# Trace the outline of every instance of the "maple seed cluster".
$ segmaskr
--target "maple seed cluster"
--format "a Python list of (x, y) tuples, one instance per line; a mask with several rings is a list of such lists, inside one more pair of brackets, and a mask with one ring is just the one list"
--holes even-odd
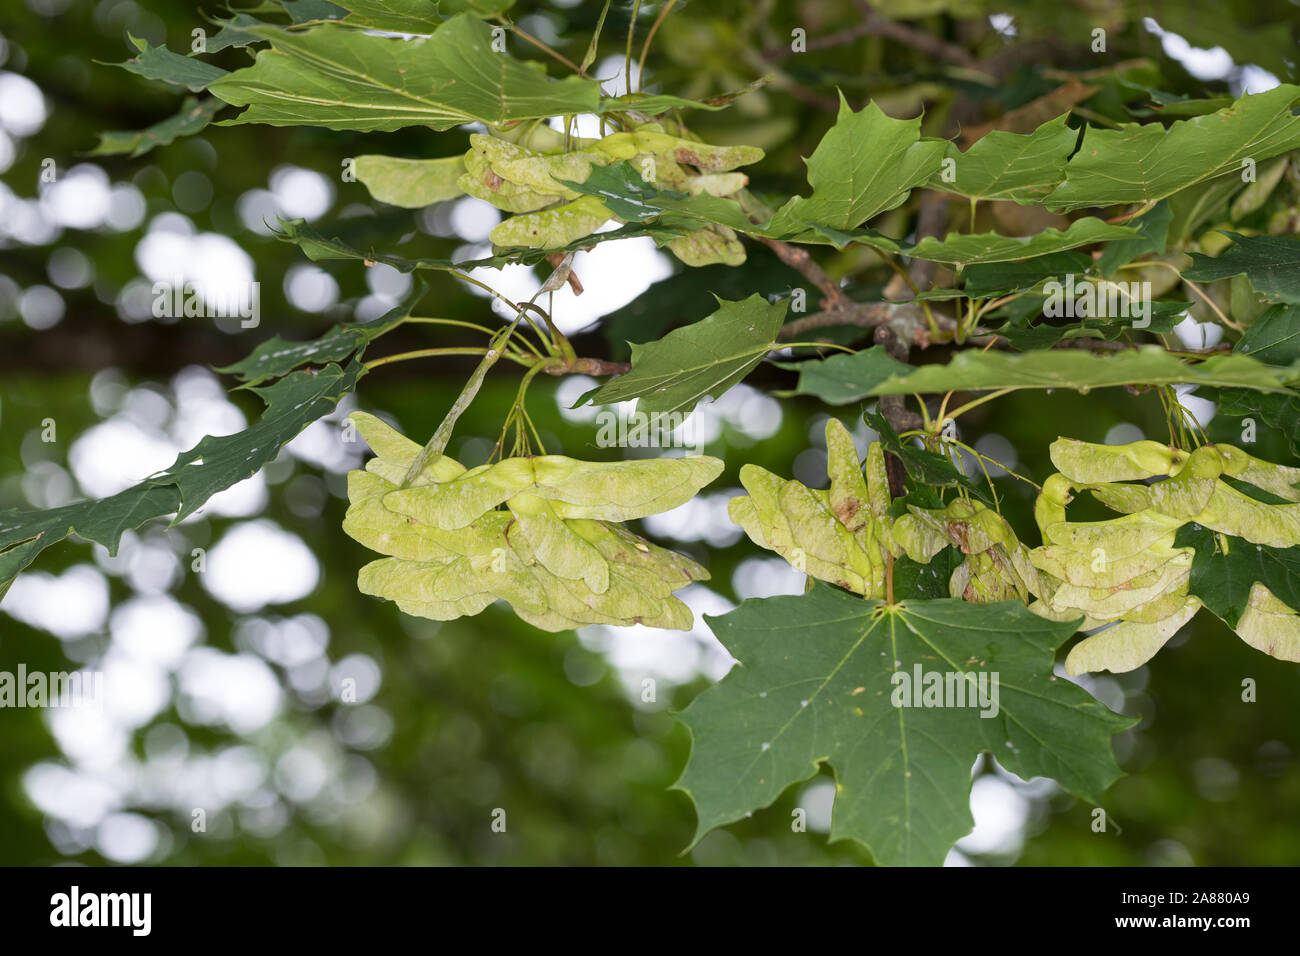
[(778, 552), (800, 572), (875, 600), (887, 598), (888, 561), (903, 556), (927, 564), (943, 547), (956, 546), (966, 557), (949, 578), (950, 595), (983, 604), (1018, 597), (1024, 601), (1037, 582), (1027, 551), (1002, 517), (978, 502), (957, 498), (944, 509), (926, 509), (910, 506), (907, 514), (893, 518), (883, 450), (878, 442), (869, 447), (864, 469), (849, 431), (835, 418), (826, 424), (829, 489), (811, 489), (796, 480), (786, 480), (756, 465), (744, 465), (739, 475), (748, 495), (735, 498), (729, 503), (729, 514), (757, 545)]
[[(1270, 504), (1244, 494), (1223, 479), (1235, 479), (1289, 502), (1300, 502), (1300, 470), (1266, 462), (1230, 445), (1206, 445), (1189, 452), (1146, 440), (1112, 447), (1062, 438), (1051, 444), (1051, 458), (1059, 473), (1048, 478), (1036, 503), (1035, 516), (1045, 544), (1030, 553), (1043, 589), (1029, 610), (1057, 621), (1082, 619), (1082, 630), (1112, 625), (1075, 645), (1065, 663), (1068, 675), (1106, 669), (1117, 672), (1132, 670), (1149, 660), (1199, 609), (1202, 602), (1188, 591), (1195, 550), (1173, 547), (1177, 531), (1190, 523), (1254, 545), (1284, 548), (1300, 545), (1300, 504)], [(1280, 659), (1300, 661), (1300, 616), (1257, 581), (1235, 631), (1250, 645)], [(1097, 522), (1068, 522), (1065, 506), (1083, 489), (1123, 517)]]
[(444, 455), (430, 461), (406, 488), (399, 486), (422, 449), (374, 416), (357, 412), (349, 416), (377, 456), (348, 475), (349, 502), (342, 530), (365, 546), (390, 556), (365, 565), (358, 574), (359, 591), (394, 601), (403, 612), (440, 621), (476, 614), (503, 598), (523, 620), (546, 631), (562, 631), (592, 623), (690, 629), (692, 613), (671, 592), (709, 576), (701, 566), (683, 555), (655, 546), (624, 528), (619, 522), (668, 510), (686, 502), (722, 472), (721, 460), (705, 457), (599, 463), (554, 456), (506, 459), (470, 470)]
[[(733, 197), (748, 184), (748, 176), (733, 170), (762, 159), (764, 151), (752, 146), (713, 146), (699, 141), (674, 123), (647, 123), (597, 139), (565, 136), (545, 126), (535, 125), (492, 135), (474, 134), (464, 161), (466, 172), (456, 181), (459, 189), (515, 215), (498, 224), (489, 235), (495, 246), (559, 249), (590, 236), (611, 220), (626, 222), (597, 195), (584, 194), (567, 184), (585, 184), (595, 169), (628, 160), (646, 184), (690, 196)], [(733, 230), (719, 224), (696, 228), (694, 223), (666, 245), (685, 265), (698, 266), (719, 263), (738, 265), (745, 261), (745, 251)]]

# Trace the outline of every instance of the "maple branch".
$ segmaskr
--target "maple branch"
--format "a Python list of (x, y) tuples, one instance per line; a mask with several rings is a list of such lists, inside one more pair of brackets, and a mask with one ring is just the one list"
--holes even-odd
[[(828, 35), (807, 39), (804, 44), (804, 52), (810, 52), (846, 45), (870, 33), (872, 29), (868, 23), (862, 22)], [(781, 43), (763, 50), (760, 55), (763, 60), (770, 62), (776, 62), (787, 58), (795, 53), (789, 43)]]
[(558, 61), (571, 69), (580, 76), (586, 76), (585, 72), (571, 60), (539, 39), (534, 37), (515, 24), (511, 24), (503, 16), (498, 16), (498, 21), (507, 26), (522, 39), (540, 49)]
[(930, 34), (882, 17), (867, 0), (856, 0), (856, 5), (862, 13), (867, 31), (899, 43), (939, 60), (968, 69), (985, 72), (978, 60), (962, 47), (949, 43)]
[(824, 297), (823, 305), (830, 309), (844, 309), (853, 304), (840, 288), (815, 261), (807, 250), (782, 241), (759, 236), (757, 238), (771, 249), (785, 264), (798, 271), (821, 291)]
[(548, 374), (556, 376), (571, 374), (582, 374), (594, 376), (613, 376), (627, 373), (631, 368), (631, 364), (627, 362), (614, 361), (597, 358), (583, 357), (578, 357), (563, 363), (547, 364), (543, 370)]

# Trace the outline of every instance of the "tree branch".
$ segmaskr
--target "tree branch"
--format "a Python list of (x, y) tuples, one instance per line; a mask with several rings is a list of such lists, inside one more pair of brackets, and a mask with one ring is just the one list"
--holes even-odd
[(845, 309), (853, 304), (839, 287), (815, 261), (807, 250), (782, 241), (763, 237), (756, 237), (774, 252), (784, 263), (798, 271), (823, 293), (823, 307), (829, 309)]
[(867, 0), (856, 0), (856, 5), (864, 17), (864, 24), (868, 31), (894, 41), (937, 59), (967, 69), (985, 72), (978, 60), (962, 47), (942, 40), (930, 34), (882, 17)]

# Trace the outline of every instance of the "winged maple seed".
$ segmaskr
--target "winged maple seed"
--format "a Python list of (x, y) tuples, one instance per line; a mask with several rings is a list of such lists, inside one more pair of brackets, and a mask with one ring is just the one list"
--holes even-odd
[(421, 447), (372, 415), (355, 411), (350, 417), (376, 456), (349, 475), (349, 503), (342, 529), (357, 541), (389, 557), (366, 564), (358, 575), (359, 590), (394, 602), (406, 613), (442, 621), (477, 614), (497, 600), (505, 600), (522, 619), (544, 630), (562, 631), (593, 623), (690, 629), (693, 614), (671, 593), (695, 581), (708, 579), (705, 569), (689, 558), (657, 546), (628, 531), (619, 522), (671, 509), (690, 499), (723, 470), (721, 460), (704, 457), (604, 463), (578, 461), (560, 456), (507, 459), (470, 470), (444, 455), (429, 462), (407, 488), (399, 487)]
[[(1300, 504), (1270, 504), (1245, 494), (1224, 481), (1225, 477), (1242, 481), (1292, 502), (1300, 501), (1300, 470), (1262, 461), (1230, 445), (1206, 445), (1189, 452), (1146, 441), (1109, 447), (1061, 438), (1051, 446), (1052, 461), (1060, 471), (1045, 482), (1034, 511), (1045, 544), (1030, 554), (1039, 573), (1040, 597), (1029, 609), (1057, 621), (1081, 618), (1081, 629), (1106, 628), (1075, 645), (1065, 663), (1067, 675), (1097, 670), (1129, 671), (1148, 661), (1202, 606), (1201, 599), (1188, 593), (1195, 548), (1173, 546), (1178, 530), (1189, 523), (1260, 546), (1288, 548), (1300, 545)], [(1256, 581), (1246, 609), (1234, 627), (1246, 642), (1280, 659), (1300, 661), (1300, 616)], [(1083, 490), (1124, 517), (1099, 522), (1071, 523), (1064, 514), (1073, 492)]]
[[(566, 138), (548, 129), (534, 129), (512, 141), (501, 135), (474, 134), (464, 160), (465, 172), (455, 182), (462, 191), (514, 214), (491, 230), (491, 241), (499, 247), (564, 248), (594, 233), (611, 220), (624, 222), (598, 195), (581, 195), (570, 184), (586, 183), (594, 168), (629, 161), (647, 183), (693, 196), (733, 197), (748, 184), (748, 177), (732, 170), (761, 160), (763, 151), (751, 146), (715, 146), (694, 140), (681, 128), (671, 133), (663, 123), (647, 123), (597, 139)], [(745, 261), (744, 249), (732, 228), (712, 223), (686, 232), (665, 244), (686, 265), (699, 266), (717, 263), (739, 265)]]
[(929, 563), (938, 552), (951, 545), (967, 556), (949, 578), (950, 595), (983, 604), (1019, 596), (1024, 601), (1038, 582), (1029, 554), (1002, 517), (979, 503), (957, 498), (944, 509), (925, 509), (908, 505), (908, 514), (892, 518), (883, 449), (879, 443), (870, 444), (865, 465), (859, 461), (852, 437), (841, 421), (829, 419), (826, 428), (829, 489), (814, 490), (750, 464), (741, 469), (741, 481), (750, 496), (733, 498), (728, 512), (755, 543), (780, 553), (799, 571), (872, 599), (887, 597), (890, 559), (904, 556), (919, 563)]

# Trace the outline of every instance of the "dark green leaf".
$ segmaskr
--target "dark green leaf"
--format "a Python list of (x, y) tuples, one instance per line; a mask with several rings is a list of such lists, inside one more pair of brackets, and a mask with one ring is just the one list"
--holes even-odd
[(757, 294), (736, 303), (719, 300), (719, 308), (705, 319), (676, 330), (654, 342), (632, 346), (632, 370), (611, 380), (579, 399), (579, 403), (609, 404), (638, 398), (638, 411), (646, 413), (688, 413), (706, 396), (718, 398), (753, 369), (776, 344), (776, 337), (784, 320), (788, 304), (786, 300), (771, 303)]
[(861, 400), (867, 397), (874, 386), (892, 375), (905, 374), (910, 370), (908, 366), (890, 357), (883, 346), (878, 345), (852, 354), (838, 354), (825, 358), (794, 362), (775, 362), (779, 367), (800, 372), (795, 394), (815, 395), (827, 404), (840, 405)]
[(888, 116), (873, 102), (855, 114), (841, 95), (838, 118), (807, 161), (809, 184), (814, 188), (810, 197), (796, 197), (783, 204), (766, 227), (773, 233), (797, 235), (815, 224), (843, 231), (854, 229), (879, 213), (898, 207), (907, 197), (911, 189), (924, 183), (938, 168), (948, 144), (941, 140), (925, 139), (920, 136), (921, 117), (901, 121)]
[(1234, 242), (1218, 258), (1192, 253), (1193, 265), (1182, 272), (1185, 278), (1200, 282), (1208, 282), (1243, 274), (1247, 276), (1256, 292), (1267, 301), (1300, 304), (1300, 241), (1284, 236), (1246, 236), (1233, 232), (1224, 231)]
[(123, 63), (113, 64), (148, 79), (156, 79), (183, 86), (197, 93), (228, 75), (226, 71), (205, 62), (177, 54), (162, 46), (150, 47), (147, 41), (128, 35), (131, 42), (141, 51), (140, 55)]
[(1156, 346), (1142, 346), (1137, 349), (1108, 355), (1060, 351), (1045, 351), (1020, 354), (966, 350), (955, 354), (947, 364), (921, 366), (905, 376), (893, 377), (872, 390), (874, 395), (947, 392), (953, 390), (1040, 388), (1066, 388), (1082, 390), (1123, 385), (1197, 384), (1246, 387), (1284, 393), (1300, 372), (1297, 368), (1270, 366), (1239, 354), (1214, 355), (1200, 363), (1188, 363)]
[(1065, 251), (1018, 261), (989, 263), (972, 265), (963, 270), (964, 293), (971, 297), (987, 297), (1028, 290), (1047, 279), (1056, 278), (1069, 274), (1084, 275), (1092, 263), (1091, 257), (1079, 252)]
[(905, 253), (911, 257), (956, 265), (1024, 260), (1108, 240), (1133, 238), (1139, 233), (1131, 227), (1111, 225), (1097, 218), (1084, 218), (1072, 222), (1065, 232), (1049, 228), (1033, 236), (1007, 237), (992, 233), (952, 235), (942, 241), (928, 236)]
[(594, 113), (600, 105), (600, 86), (593, 80), (573, 76), (560, 80), (549, 80), (541, 68), (493, 51), (491, 28), (468, 12), (448, 20), (429, 37), (407, 40), (368, 34), (331, 21), (297, 32), (262, 26), (248, 31), (271, 41), (272, 49), (260, 51), (253, 65), (234, 72), (212, 85), (212, 92), (233, 105), (251, 107), (228, 124), (262, 123), (279, 126), (315, 125), (338, 130), (391, 131), (418, 124), (441, 130), (475, 121), (495, 125), (568, 113)]
[(174, 116), (139, 131), (106, 131), (99, 134), (100, 140), (96, 147), (87, 154), (92, 156), (128, 153), (133, 158), (145, 154), (155, 147), (169, 144), (179, 137), (192, 135), (199, 132), (209, 124), (216, 112), (227, 104), (211, 97), (201, 101), (194, 97), (186, 97), (179, 110)]
[(987, 501), (986, 491), (965, 476), (949, 457), (901, 440), (882, 413), (864, 410), (863, 418), (867, 425), (877, 432), (882, 446), (901, 461), (910, 479), (927, 488), (962, 487), (975, 496)]
[(1100, 274), (1107, 278), (1113, 277), (1119, 266), (1128, 264), (1148, 253), (1163, 254), (1166, 250), (1168, 234), (1173, 212), (1169, 202), (1163, 200), (1144, 215), (1128, 223), (1136, 227), (1141, 236), (1133, 239), (1108, 242), (1097, 264)]
[[(747, 601), (727, 615), (707, 619), (716, 636), (741, 663), (679, 715), (694, 738), (690, 759), (676, 786), (691, 796), (700, 818), (695, 838), (772, 803), (790, 784), (810, 779), (824, 763), (835, 772), (836, 792), (830, 839), (857, 839), (881, 865), (940, 865), (954, 842), (972, 829), (969, 800), (972, 764), (980, 752), (991, 753), (1004, 767), (1024, 778), (1047, 775), (1093, 804), (1120, 774), (1111, 750), (1111, 737), (1135, 722), (1108, 710), (1079, 687), (1052, 675), (1056, 649), (1074, 633), (1074, 622), (1055, 623), (1036, 616), (1018, 602), (979, 605), (957, 600), (905, 601), (891, 607), (820, 584), (804, 595)], [(971, 700), (938, 697), (938, 706), (900, 706), (919, 670), (923, 685), (936, 679), (967, 690), (966, 677), (985, 680), (985, 703), (992, 701), (993, 678), (997, 679), (997, 711)]]
[(1168, 129), (1157, 123), (1124, 125), (1117, 129), (1088, 128), (1079, 150), (1067, 164), (1065, 181), (1044, 200), (1050, 209), (1066, 211), (1092, 206), (1106, 206), (1128, 203), (1153, 203), (1190, 186), (1239, 168), (1244, 158), (1258, 162), (1300, 147), (1300, 118), (1292, 113), (1300, 94), (1300, 87), (1283, 84), (1269, 91), (1240, 98), (1233, 105), (1215, 113), (1172, 124)]
[(312, 422), (332, 411), (343, 396), (354, 390), (357, 381), (366, 371), (355, 358), (345, 369), (331, 363), (318, 371), (299, 371), (291, 373), (270, 386), (253, 388), (267, 403), (267, 409), (253, 426), (233, 436), (218, 437), (206, 436), (192, 449), (181, 454), (170, 468), (150, 480), (151, 484), (177, 487), (183, 501), (176, 517), (180, 520), (197, 510), (208, 498), (238, 481), (250, 477), (278, 456), (280, 449)]
[(422, 280), (417, 280), (412, 291), (404, 301), (384, 315), (369, 322), (337, 325), (315, 340), (304, 342), (291, 342), (276, 336), (256, 347), (249, 356), (229, 366), (218, 368), (218, 372), (235, 375), (247, 386), (255, 386), (269, 379), (278, 378), (304, 365), (340, 364), (379, 336), (393, 328), (409, 315), (413, 306), (428, 290)]
[(945, 160), (951, 159), (952, 181), (945, 180), (945, 170), (929, 178), (928, 188), (981, 200), (1001, 200), (1023, 203), (1038, 202), (1058, 185), (1064, 177), (1066, 162), (1078, 139), (1079, 133), (1065, 124), (1070, 115), (1066, 113), (1043, 124), (1027, 135), (995, 130), (986, 134), (963, 153), (953, 144), (949, 144)]
[(1195, 547), (1189, 588), (1211, 612), (1234, 628), (1246, 608), (1252, 585), (1261, 582), (1282, 602), (1293, 607), (1300, 606), (1300, 547), (1281, 549), (1257, 545), (1240, 538), (1228, 537), (1229, 552), (1225, 554), (1219, 550), (1218, 535), (1198, 525), (1188, 525), (1179, 530), (1175, 547)]

